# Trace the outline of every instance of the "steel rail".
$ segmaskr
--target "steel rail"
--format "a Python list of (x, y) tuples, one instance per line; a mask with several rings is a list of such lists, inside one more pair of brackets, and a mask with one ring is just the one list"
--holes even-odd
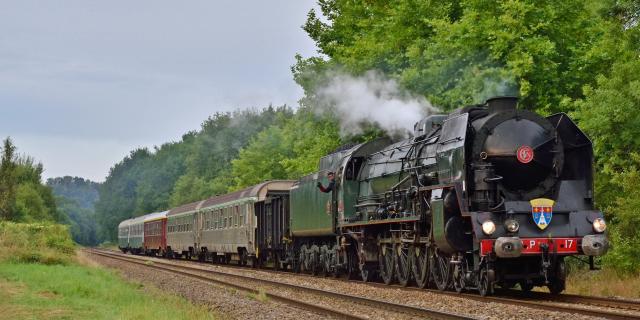
[[(243, 286), (237, 284), (192, 273), (178, 270), (174, 268), (160, 266), (156, 265), (157, 261), (152, 261), (153, 265), (146, 262), (150, 260), (125, 257), (111, 253), (107, 253), (96, 251), (90, 251), (90, 253), (108, 258), (127, 262), (141, 265), (146, 267), (169, 272), (180, 275), (223, 286), (228, 287), (258, 295), (261, 292), (257, 289)], [(358, 320), (365, 320), (365, 318), (313, 304), (293, 299), (269, 292), (264, 292), (265, 296), (270, 299), (302, 309), (323, 315), (334, 317), (339, 319)]]
[[(430, 309), (411, 306), (339, 293), (332, 291), (311, 288), (269, 280), (256, 278), (212, 270), (207, 270), (190, 266), (151, 260), (138, 256), (124, 256), (118, 253), (99, 251), (94, 249), (88, 252), (98, 255), (164, 270), (200, 279), (205, 281), (214, 282), (227, 286), (231, 286), (244, 291), (249, 291), (257, 293), (257, 290), (241, 286), (221, 280), (174, 269), (174, 268), (190, 270), (198, 272), (215, 274), (216, 275), (236, 279), (256, 282), (271, 286), (288, 288), (327, 297), (331, 297), (352, 302), (374, 308), (403, 313), (429, 319), (476, 319), (472, 317)], [(363, 319), (361, 317), (312, 304), (295, 300), (289, 298), (276, 295), (272, 293), (266, 293), (270, 299), (273, 295), (274, 300), (283, 299), (285, 303), (294, 304), (301, 304), (305, 309), (312, 308), (320, 308), (317, 310), (309, 310), (325, 314), (330, 313), (335, 317), (347, 319)], [(154, 264), (147, 264), (149, 260)]]
[[(476, 294), (466, 293), (459, 293), (448, 291), (442, 291), (434, 289), (422, 289), (414, 287), (405, 287), (398, 285), (386, 285), (382, 283), (374, 282), (366, 282), (367, 285), (383, 288), (391, 288), (410, 291), (430, 292), (436, 294), (440, 294), (455, 297), (461, 297), (482, 302), (494, 302), (551, 311), (571, 313), (604, 318), (609, 319), (635, 319), (640, 320), (640, 315), (636, 315), (627, 313), (606, 310), (588, 309), (583, 308), (586, 306), (591, 306), (618, 309), (622, 309), (632, 311), (640, 311), (640, 302), (628, 300), (589, 296), (571, 295), (567, 294), (553, 295), (540, 292), (533, 292), (525, 293), (521, 291), (513, 290), (500, 290), (501, 296), (487, 296), (483, 297)], [(238, 269), (262, 271), (286, 275), (290, 275), (293, 273), (286, 271), (278, 271), (271, 269), (251, 269), (245, 266), (227, 265), (218, 265), (218, 266)], [(559, 305), (554, 303), (576, 303), (584, 305), (583, 307), (570, 306)], [(360, 280), (334, 279), (340, 281), (364, 283)], [(309, 277), (317, 277), (309, 274), (294, 274)], [(538, 301), (535, 301), (541, 299), (549, 300), (545, 302)]]
[(603, 297), (578, 295), (572, 294), (567, 294), (553, 295), (549, 293), (541, 292), (524, 292), (516, 290), (500, 290), (500, 294), (518, 299), (527, 299), (546, 300), (554, 302), (572, 303), (576, 303), (588, 305), (621, 309), (640, 312), (640, 301), (628, 300), (630, 299)]

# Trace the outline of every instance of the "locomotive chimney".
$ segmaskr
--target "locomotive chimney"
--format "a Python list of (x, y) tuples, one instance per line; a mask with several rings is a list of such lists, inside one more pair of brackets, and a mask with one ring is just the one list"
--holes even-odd
[(516, 109), (518, 98), (514, 96), (500, 96), (496, 97), (492, 97), (486, 101), (490, 113), (496, 113)]

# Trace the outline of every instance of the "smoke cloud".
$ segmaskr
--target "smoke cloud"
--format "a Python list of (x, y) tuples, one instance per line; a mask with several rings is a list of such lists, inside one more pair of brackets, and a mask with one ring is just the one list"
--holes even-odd
[(377, 72), (369, 71), (359, 78), (340, 73), (330, 75), (326, 84), (315, 90), (315, 96), (323, 110), (337, 114), (340, 120), (342, 135), (362, 133), (364, 125), (368, 123), (374, 123), (391, 135), (409, 136), (413, 130), (413, 125), (422, 118), (438, 111), (423, 97), (413, 95), (401, 88), (395, 80), (389, 79)]
[(498, 96), (519, 96), (519, 87), (517, 82), (512, 75), (505, 75), (501, 73), (497, 73), (499, 74), (485, 76), (482, 84), (483, 84), (482, 90), (474, 96), (474, 100), (478, 103), (484, 103), (487, 99)]

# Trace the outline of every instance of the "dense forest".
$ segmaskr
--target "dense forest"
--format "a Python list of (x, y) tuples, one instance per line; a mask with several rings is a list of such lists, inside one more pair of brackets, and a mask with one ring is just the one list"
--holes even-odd
[(66, 223), (70, 225), (70, 229), (73, 240), (77, 243), (90, 246), (99, 244), (97, 236), (97, 226), (94, 214), (94, 205), (97, 201), (99, 196), (98, 189), (101, 184), (78, 177), (64, 176), (66, 177), (51, 178), (47, 179), (46, 185), (51, 188), (56, 198), (57, 207), (61, 214), (67, 218)]
[[(640, 181), (640, 115), (637, 111), (640, 101), (640, 0), (537, 1), (484, 1), (478, 0), (362, 2), (339, 0), (318, 0), (320, 12), (310, 11), (303, 28), (319, 47), (319, 55), (315, 57), (297, 57), (297, 62), (292, 68), (293, 78), (306, 92), (297, 108), (273, 107), (215, 114), (204, 122), (199, 130), (185, 134), (180, 141), (167, 143), (153, 150), (138, 149), (112, 167), (100, 191), (96, 212), (100, 239), (114, 240), (116, 224), (123, 219), (167, 208), (244, 187), (266, 179), (293, 178), (314, 171), (319, 158), (344, 143), (363, 141), (386, 133), (375, 119), (361, 118), (363, 129), (353, 133), (345, 132), (341, 114), (328, 112), (320, 91), (338, 75), (362, 77), (374, 71), (412, 95), (424, 98), (444, 112), (470, 104), (480, 103), (493, 94), (514, 93), (520, 97), (520, 107), (546, 114), (568, 112), (593, 139), (596, 156), (596, 201), (612, 223), (610, 234), (615, 246), (604, 262), (625, 271), (640, 271), (640, 191), (636, 187)], [(367, 108), (375, 110), (381, 106), (373, 104)]]
[(1, 149), (2, 154), (0, 162), (0, 221), (31, 222), (66, 222), (67, 218), (64, 213), (58, 210), (52, 190), (48, 187), (42, 184), (43, 165), (34, 161), (31, 157), (17, 154), (17, 148), (8, 136), (3, 142)]
[(49, 224), (59, 224), (68, 225), (72, 236), (75, 242), (84, 245), (94, 245), (99, 243), (96, 233), (97, 226), (95, 221), (93, 204), (97, 201), (99, 184), (78, 177), (49, 178), (46, 184), (42, 184), (43, 165), (27, 155), (18, 155), (17, 148), (8, 136), (0, 148), (2, 155), (0, 162), (0, 221), (31, 223), (36, 225)]

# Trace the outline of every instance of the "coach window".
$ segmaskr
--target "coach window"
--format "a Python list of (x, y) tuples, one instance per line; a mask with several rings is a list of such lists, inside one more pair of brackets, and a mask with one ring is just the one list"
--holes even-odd
[(239, 211), (239, 215), (240, 219), (239, 224), (241, 227), (245, 224), (244, 213), (244, 205), (242, 205), (238, 207)]

